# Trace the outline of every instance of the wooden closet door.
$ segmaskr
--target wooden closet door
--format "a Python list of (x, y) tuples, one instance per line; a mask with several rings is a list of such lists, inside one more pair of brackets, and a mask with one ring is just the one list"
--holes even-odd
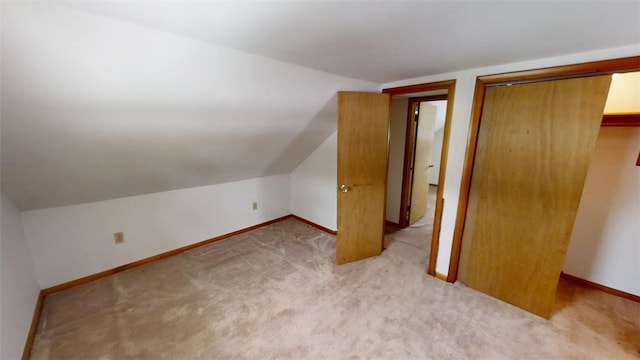
[(545, 318), (549, 316), (590, 160), (597, 136), (610, 83), (610, 75), (491, 87), (486, 89), (471, 183), (468, 208), (463, 237), (459, 279), (471, 287)]

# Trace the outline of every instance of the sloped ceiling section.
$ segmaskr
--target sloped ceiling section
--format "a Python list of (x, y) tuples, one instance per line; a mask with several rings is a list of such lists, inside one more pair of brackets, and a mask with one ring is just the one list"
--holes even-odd
[(73, 204), (289, 172), (335, 129), (335, 91), (342, 90), (376, 91), (381, 83), (453, 71), (622, 46), (638, 46), (640, 1), (514, 1), (510, 2), (480, 1), (143, 1), (2, 1), (1, 155), (2, 191), (23, 210)]
[(404, 1), (383, 0), (379, 1), (100, 1), (69, 2), (68, 6), (139, 23), (217, 44), (344, 76), (382, 83), (446, 72), (637, 44), (640, 36), (638, 25), (640, 2), (636, 0), (577, 1)]
[(67, 205), (204, 185), (289, 172), (335, 130), (335, 92), (340, 89), (376, 91), (378, 84), (343, 77), (246, 53), (129, 22), (100, 16), (57, 3), (2, 3), (1, 156), (2, 190), (23, 210)]

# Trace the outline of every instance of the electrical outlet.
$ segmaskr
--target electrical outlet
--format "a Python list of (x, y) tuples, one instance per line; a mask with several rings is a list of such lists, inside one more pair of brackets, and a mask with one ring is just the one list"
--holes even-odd
[(257, 202), (253, 202), (252, 208), (254, 209), (252, 210), (257, 210), (258, 208), (258, 204)]
[(118, 232), (114, 233), (114, 239), (116, 244), (119, 244), (124, 242), (124, 237), (123, 232)]

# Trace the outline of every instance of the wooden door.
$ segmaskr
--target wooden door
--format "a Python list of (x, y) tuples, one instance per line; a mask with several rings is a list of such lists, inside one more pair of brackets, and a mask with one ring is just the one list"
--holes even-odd
[(412, 184), (410, 205), (409, 212), (409, 224), (413, 224), (425, 215), (427, 207), (427, 202), (429, 186), (430, 170), (432, 164), (433, 142), (437, 107), (426, 102), (420, 102), (419, 106), (414, 153)]
[(459, 279), (471, 287), (548, 319), (590, 160), (598, 132), (610, 82), (610, 76), (600, 76), (493, 87), (486, 89), (475, 157), (463, 237)]
[(338, 176), (337, 221), (338, 229), (336, 247), (336, 262), (340, 264), (365, 258), (380, 255), (383, 245), (387, 174), (388, 134), (390, 111), (390, 96), (386, 94), (347, 92), (338, 92)]

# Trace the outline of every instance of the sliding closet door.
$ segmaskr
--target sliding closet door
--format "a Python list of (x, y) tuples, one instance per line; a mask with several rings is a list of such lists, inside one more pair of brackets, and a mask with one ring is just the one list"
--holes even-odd
[(592, 152), (595, 144), (610, 83), (610, 76), (600, 76), (490, 87), (486, 89), (472, 176), (468, 208), (463, 237), (459, 279), (471, 287), (548, 319), (558, 282)]

